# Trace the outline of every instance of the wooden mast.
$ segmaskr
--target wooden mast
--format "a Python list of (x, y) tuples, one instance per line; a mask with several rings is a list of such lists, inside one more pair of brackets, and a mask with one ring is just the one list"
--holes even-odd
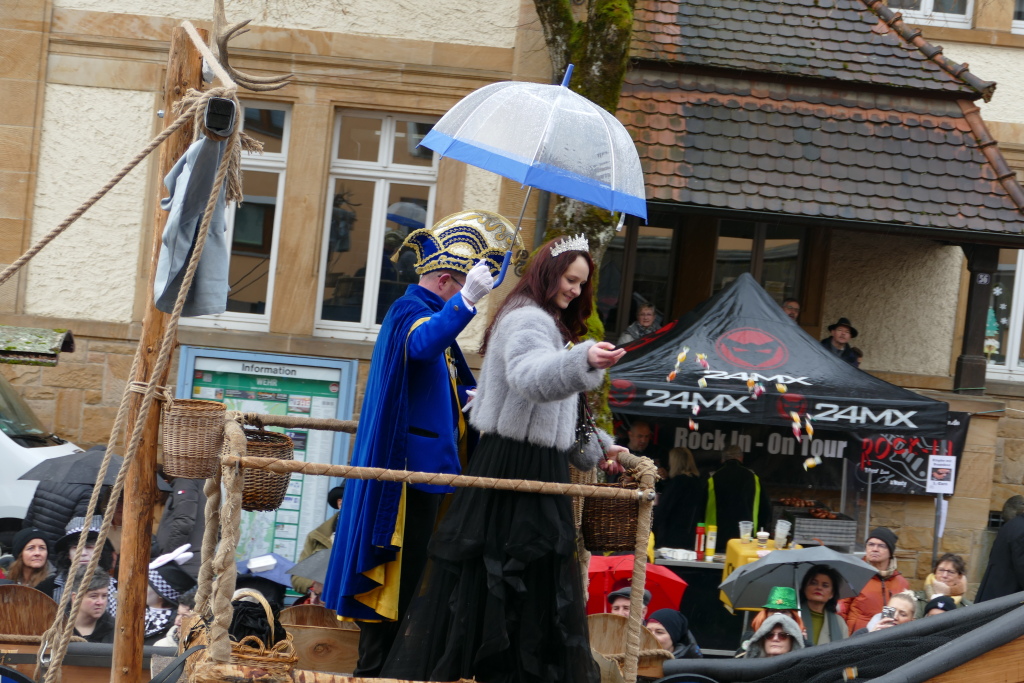
[[(160, 417), (159, 406), (153, 406), (143, 427), (142, 439), (125, 479), (123, 524), (119, 573), (118, 605), (111, 675), (111, 683), (137, 683), (147, 679), (142, 673), (144, 629), (155, 486), (156, 454)], [(155, 309), (153, 287), (163, 231), (167, 215), (157, 204), (155, 212), (150, 273), (148, 278), (147, 303), (139, 343), (144, 349), (133, 382), (153, 382), (159, 385), (167, 384), (167, 372), (161, 377), (151, 377), (169, 316)], [(164, 128), (173, 121), (172, 105), (191, 88), (202, 89), (202, 57), (183, 27), (173, 28), (164, 87)], [(192, 142), (192, 125), (185, 124), (162, 144), (159, 160), (160, 196), (164, 196), (162, 180)], [(131, 441), (134, 422), (141, 408), (142, 393), (131, 393), (124, 445)]]

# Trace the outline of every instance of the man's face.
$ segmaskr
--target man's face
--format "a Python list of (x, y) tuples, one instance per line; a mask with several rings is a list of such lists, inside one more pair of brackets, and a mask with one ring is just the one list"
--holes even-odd
[(943, 481), (948, 480), (950, 473), (950, 469), (946, 468), (938, 468), (933, 471), (933, 479)]
[(891, 556), (888, 548), (885, 543), (877, 539), (871, 538), (866, 542), (864, 559), (869, 563), (874, 564), (887, 563)]
[(800, 314), (800, 305), (798, 302), (790, 301), (785, 303), (782, 307), (787, 316), (796, 321)]
[(843, 346), (849, 343), (852, 338), (850, 328), (844, 325), (840, 325), (833, 329), (831, 333), (834, 345)]
[(645, 423), (637, 423), (628, 431), (629, 439), (628, 448), (631, 452), (638, 453), (642, 452), (647, 448), (650, 443), (652, 432), (650, 426)]
[(642, 327), (649, 327), (654, 323), (655, 315), (653, 308), (641, 308), (637, 316), (637, 320)]
[(630, 598), (622, 596), (624, 597), (617, 597), (613, 602), (611, 606), (611, 613), (620, 615), (627, 618), (629, 617), (630, 609)]

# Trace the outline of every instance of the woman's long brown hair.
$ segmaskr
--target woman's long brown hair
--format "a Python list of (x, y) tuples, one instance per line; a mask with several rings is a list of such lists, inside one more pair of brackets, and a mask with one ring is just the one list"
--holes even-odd
[[(565, 238), (558, 238), (543, 245), (534, 255), (525, 273), (506, 298), (486, 331), (480, 353), (485, 354), (495, 324), (505, 311), (522, 306), (525, 299), (534, 302), (554, 318), (565, 340), (578, 343), (587, 332), (587, 321), (593, 308), (593, 289), (594, 263), (589, 253), (582, 251), (566, 251), (552, 258), (551, 250), (555, 243)], [(585, 259), (589, 269), (589, 274), (577, 297), (563, 310), (556, 305), (554, 300), (561, 286), (561, 277), (573, 262), (581, 256)]]

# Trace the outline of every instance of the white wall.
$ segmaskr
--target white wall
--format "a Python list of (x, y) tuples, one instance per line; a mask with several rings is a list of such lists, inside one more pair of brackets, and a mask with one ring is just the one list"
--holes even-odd
[[(141, 225), (144, 219), (146, 162), (142, 163), (29, 263), (25, 310), (29, 314), (120, 322), (130, 322), (134, 296)], [(154, 95), (146, 92), (49, 84), (46, 88), (32, 234), (33, 242), (46, 234), (97, 190), (150, 141), (153, 129)]]
[(943, 55), (959, 63), (968, 63), (970, 72), (983, 80), (998, 82), (991, 102), (985, 104), (981, 99), (976, 102), (981, 109), (983, 118), (987, 121), (1009, 123), (1024, 123), (1024, 109), (1021, 105), (1020, 96), (1024, 89), (1024, 50), (1017, 48), (1011, 48), (959, 43), (943, 43)]
[(926, 239), (834, 230), (830, 254), (821, 339), (828, 335), (827, 326), (841, 317), (847, 317), (859, 331), (859, 336), (850, 343), (864, 350), (863, 369), (948, 376), (963, 256), (960, 247), (942, 245)]
[[(255, 25), (283, 28), (318, 30), (353, 34), (391, 37), (447, 43), (510, 48), (514, 44), (519, 7), (519, 0), (490, 0), (470, 3), (463, 0), (225, 0), (225, 12), (229, 23), (251, 17)], [(161, 2), (146, 0), (54, 0), (54, 6), (58, 8), (142, 15), (154, 15), (179, 19), (212, 20), (213, 0), (168, 0)]]

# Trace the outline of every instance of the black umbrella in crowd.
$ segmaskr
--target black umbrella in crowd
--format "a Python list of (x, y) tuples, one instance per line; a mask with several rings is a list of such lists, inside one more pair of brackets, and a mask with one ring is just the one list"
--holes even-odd
[[(106, 450), (106, 446), (95, 446), (85, 451), (48, 459), (35, 466), (18, 479), (22, 480), (32, 480), (91, 485), (95, 484)], [(124, 458), (116, 454), (112, 456), (102, 485), (113, 485)]]

